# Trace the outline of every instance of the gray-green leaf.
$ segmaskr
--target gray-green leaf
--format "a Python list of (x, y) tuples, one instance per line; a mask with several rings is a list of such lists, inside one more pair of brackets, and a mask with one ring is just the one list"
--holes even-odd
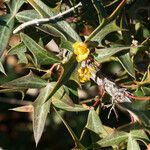
[(21, 36), (22, 40), (31, 53), (33, 54), (35, 63), (37, 65), (45, 65), (49, 64), (58, 63), (60, 61), (58, 57), (56, 57), (56, 55), (54, 53), (46, 51), (44, 48), (39, 45), (31, 38), (27, 35), (23, 33), (21, 33)]
[(5, 88), (9, 88), (7, 89), (11, 88), (14, 89), (19, 88), (23, 89), (34, 88), (41, 88), (46, 86), (47, 84), (47, 82), (39, 77), (35, 75), (31, 72), (27, 75), (22, 77), (21, 77), (6, 83), (1, 85), (0, 87)]
[(110, 57), (118, 52), (125, 50), (130, 49), (130, 47), (117, 47), (115, 48), (111, 47), (113, 48), (108, 48), (96, 49), (96, 55), (94, 56), (95, 58), (98, 62), (101, 62), (105, 61), (105, 60), (110, 58)]

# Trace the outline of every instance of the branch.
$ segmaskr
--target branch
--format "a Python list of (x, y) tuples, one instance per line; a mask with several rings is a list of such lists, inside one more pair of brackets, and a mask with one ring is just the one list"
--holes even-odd
[(72, 12), (77, 8), (81, 7), (82, 5), (81, 1), (80, 3), (79, 3), (75, 6), (63, 12), (58, 14), (55, 16), (49, 18), (35, 19), (24, 23), (17, 27), (13, 32), (13, 34), (14, 34), (27, 27), (32, 25), (36, 25), (39, 26), (41, 24), (49, 23), (53, 23), (58, 21), (64, 17), (66, 15), (67, 15)]

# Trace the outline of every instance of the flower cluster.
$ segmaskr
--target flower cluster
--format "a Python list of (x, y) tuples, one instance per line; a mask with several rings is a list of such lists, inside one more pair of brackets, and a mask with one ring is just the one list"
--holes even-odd
[(89, 49), (87, 48), (87, 44), (83, 42), (75, 42), (73, 45), (74, 50), (74, 54), (78, 55), (76, 56), (76, 60), (79, 62), (80, 62), (84, 60), (88, 57), (89, 53)]
[(80, 82), (83, 83), (84, 83), (90, 80), (92, 73), (90, 72), (95, 71), (95, 68), (93, 67), (82, 67), (78, 69), (78, 73)]

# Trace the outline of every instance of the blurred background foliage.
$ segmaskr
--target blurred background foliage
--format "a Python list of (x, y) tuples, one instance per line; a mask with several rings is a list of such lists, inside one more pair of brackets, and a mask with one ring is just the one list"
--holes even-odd
[[(130, 51), (134, 64), (134, 69), (136, 72), (136, 81), (144, 80), (144, 74), (149, 74), (150, 79), (150, 37), (150, 4), (149, 0), (127, 0), (125, 5), (116, 18), (117, 25), (121, 27), (123, 31), (113, 32), (107, 35), (102, 43), (106, 46), (110, 44), (115, 47), (115, 45), (141, 45), (143, 46), (132, 48)], [(24, 101), (21, 101), (22, 97), (21, 93), (9, 91), (2, 89), (0, 95), (0, 147), (5, 150), (17, 150), (35, 149), (35, 142), (33, 136), (31, 114), (14, 112), (8, 109), (30, 103), (35, 100), (38, 90), (28, 90), (24, 98)], [(84, 7), (73, 15), (65, 20), (75, 29), (82, 39), (90, 35), (99, 24), (101, 20), (98, 18), (97, 11), (95, 8), (96, 1), (100, 1), (100, 0), (42, 0), (48, 7), (54, 8), (54, 11), (63, 11), (75, 5), (81, 1)], [(42, 137), (37, 147), (37, 150), (59, 150), (61, 149), (66, 150), (70, 149), (75, 145), (68, 131), (60, 119), (53, 110), (48, 116)], [(8, 51), (19, 43), (21, 39), (18, 34), (11, 34), (11, 36), (1, 58), (4, 68), (1, 66), (0, 81), (0, 85), (12, 80), (28, 74), (33, 66), (32, 63), (32, 59), (28, 53), (27, 58), (21, 59), (25, 63), (18, 63), (18, 57), (15, 55), (7, 55)], [(143, 87), (139, 86), (132, 86), (133, 81), (133, 77), (126, 74), (124, 68), (121, 63), (112, 58), (109, 60), (104, 61), (101, 65), (101, 72), (105, 75), (121, 85), (132, 85), (128, 87), (137, 96), (150, 96), (150, 86), (149, 81)], [(60, 111), (60, 113), (73, 130), (75, 134), (79, 137), (87, 121), (88, 112), (70, 112)], [(100, 117), (103, 124), (112, 128), (116, 128), (128, 123), (130, 123), (130, 116), (117, 109), (120, 118), (117, 120), (114, 113), (112, 113), (109, 119), (107, 119), (109, 109), (105, 108), (101, 113)], [(26, 33), (38, 43), (39, 45), (44, 46), (52, 39), (54, 39), (56, 43), (60, 43), (60, 38), (49, 35), (32, 26), (24, 29), (24, 33)], [(101, 17), (108, 17), (114, 11), (121, 1), (119, 0), (101, 0), (101, 2), (106, 10)], [(10, 13), (7, 5), (2, 1), (0, 1), (0, 28), (4, 28), (3, 18), (6, 14)], [(92, 142), (90, 132), (87, 131), (85, 138), (82, 140), (82, 144), (86, 147)], [(19, 12), (33, 8), (27, 2), (20, 7)], [(136, 107), (143, 106), (145, 107), (149, 105), (148, 101), (138, 101), (135, 105)], [(70, 81), (67, 86), (73, 86), (75, 91), (77, 91), (77, 86), (74, 82)], [(35, 69), (31, 70), (40, 77), (44, 74)], [(78, 101), (78, 97), (71, 93), (70, 96), (76, 103)], [(19, 24), (15, 18), (12, 29), (15, 29)], [(43, 65), (43, 69), (48, 69), (49, 65)], [(145, 145), (141, 144), (141, 149), (146, 149)], [(91, 85), (85, 85), (85, 89), (89, 87)], [(9, 0), (4, 1), (9, 3)], [(55, 80), (55, 74), (53, 78)], [(121, 32), (121, 34), (117, 33)]]

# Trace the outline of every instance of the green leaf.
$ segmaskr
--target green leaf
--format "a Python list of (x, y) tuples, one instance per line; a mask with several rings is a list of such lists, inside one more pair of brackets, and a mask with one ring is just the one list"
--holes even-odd
[(6, 73), (2, 63), (0, 59), (0, 72), (1, 72), (6, 75)]
[(127, 146), (127, 150), (141, 150), (139, 145), (137, 141), (131, 136), (129, 136)]
[[(26, 10), (22, 11), (18, 13), (17, 13), (16, 17), (19, 22), (25, 22), (30, 21), (36, 18), (37, 19), (41, 18), (40, 17), (40, 15), (34, 10)], [(57, 29), (53, 26), (52, 26), (49, 24), (42, 24), (44, 25), (37, 26), (35, 27), (42, 31), (46, 33), (57, 37), (61, 37), (65, 38), (65, 36)]]
[(25, 10), (21, 11), (16, 14), (16, 19), (20, 22), (26, 22), (30, 21), (34, 19), (39, 19), (40, 18), (39, 14), (34, 10), (32, 9), (30, 10)]
[(135, 130), (131, 130), (130, 133), (131, 136), (136, 139), (142, 139), (149, 140), (148, 136), (147, 135), (144, 130), (140, 129), (133, 129)]
[(94, 30), (92, 34), (90, 34), (90, 35), (87, 39), (86, 41), (88, 41), (92, 42), (97, 43), (98, 46), (103, 46), (102, 44), (102, 40), (103, 40), (105, 36), (112, 32), (122, 30), (117, 26), (115, 21), (113, 21), (109, 23), (105, 22), (103, 22)]
[(39, 45), (31, 38), (25, 34), (23, 33), (21, 33), (21, 36), (22, 40), (31, 53), (33, 54), (36, 66), (37, 65), (43, 65), (57, 63), (59, 62), (59, 58), (55, 56), (55, 54), (51, 52), (46, 51), (46, 50)]
[[(81, 41), (80, 37), (79, 36), (66, 21), (61, 21), (57, 22), (54, 24), (52, 24), (50, 25), (56, 28), (63, 33), (68, 40), (73, 42), (77, 41)], [(28, 0), (28, 1), (34, 8), (42, 17), (51, 17), (55, 15), (56, 15), (53, 10), (46, 5), (40, 0)]]
[(14, 17), (12, 17), (12, 14), (8, 14), (5, 16), (0, 16), (0, 54), (1, 56), (3, 52), (6, 48), (8, 44), (8, 42), (12, 33), (14, 25)]
[(21, 7), (26, 1), (24, 0), (12, 0), (7, 3), (7, 4), (11, 12), (11, 14), (15, 16), (18, 11)]
[(8, 55), (17, 55), (17, 56), (19, 60), (18, 64), (19, 63), (22, 63), (27, 64), (28, 62), (27, 58), (26, 57), (25, 52), (27, 51), (26, 48), (26, 47), (23, 43), (22, 41), (21, 43), (20, 43), (14, 47), (13, 47), (9, 50)]
[(34, 88), (41, 88), (46, 86), (47, 84), (47, 82), (39, 77), (34, 75), (31, 71), (28, 75), (21, 77), (6, 83), (1, 85), (0, 87), (5, 88), (10, 88), (14, 89), (19, 88), (23, 89)]
[(121, 131), (121, 132), (116, 131), (115, 133), (114, 131), (114, 133), (99, 141), (96, 143), (103, 147), (109, 147), (107, 146), (117, 145), (121, 143), (122, 142), (126, 141), (128, 138), (128, 133), (126, 132)]
[(125, 50), (130, 49), (130, 47), (119, 47), (113, 48), (114, 47), (110, 48), (96, 49), (95, 53), (96, 51), (96, 55), (94, 56), (95, 58), (98, 62), (102, 62), (109, 58), (110, 57), (118, 52)]
[(47, 86), (45, 88), (41, 89), (41, 90), (37, 98), (33, 104), (34, 109), (33, 110), (33, 127), (34, 137), (36, 144), (37, 145), (40, 139), (43, 132), (47, 116), (49, 112), (50, 106), (50, 101), (48, 101), (44, 103), (44, 102), (47, 98), (52, 88), (52, 84), (50, 83), (51, 84), (47, 84)]
[(1, 56), (3, 52), (6, 48), (8, 44), (8, 42), (12, 33), (14, 25), (14, 22), (15, 18), (14, 18), (17, 12), (23, 4), (26, 1), (22, 0), (13, 0), (7, 4), (10, 10), (10, 14), (8, 14), (4, 16), (0, 16), (0, 54)]
[(130, 76), (132, 76), (135, 80), (135, 72), (134, 68), (133, 61), (132, 61), (130, 56), (129, 53), (125, 53), (127, 54), (124, 54), (118, 57), (119, 61), (124, 68)]
[(81, 105), (74, 104), (70, 104), (68, 101), (68, 103), (63, 101), (59, 99), (53, 98), (52, 100), (52, 104), (56, 107), (61, 109), (64, 110), (72, 112), (86, 111), (89, 110), (85, 108)]
[(72, 43), (69, 41), (63, 38), (61, 38), (60, 48), (61, 46), (61, 48), (66, 49), (72, 52), (73, 50)]
[(85, 127), (89, 130), (97, 134), (101, 137), (106, 137), (107, 135), (107, 133), (103, 126), (101, 121), (98, 115), (94, 109), (92, 110), (90, 110), (88, 117), (87, 123)]

